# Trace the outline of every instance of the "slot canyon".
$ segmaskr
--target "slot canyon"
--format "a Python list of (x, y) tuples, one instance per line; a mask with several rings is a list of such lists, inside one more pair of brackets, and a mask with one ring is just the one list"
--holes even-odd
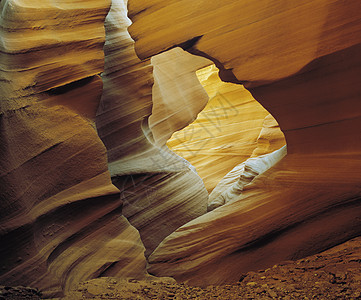
[(191, 0), (0, 0), (0, 299), (361, 299), (361, 1), (317, 0), (298, 1), (276, 0), (229, 0), (223, 1)]

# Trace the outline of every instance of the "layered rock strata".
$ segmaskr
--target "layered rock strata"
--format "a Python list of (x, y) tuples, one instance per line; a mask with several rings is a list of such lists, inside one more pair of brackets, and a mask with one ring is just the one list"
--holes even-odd
[[(127, 32), (126, 1), (114, 1), (108, 15), (110, 1), (84, 1), (76, 5), (65, 1), (57, 3), (49, 1), (38, 2), (9, 0), (1, 2), (1, 90), (3, 97), (0, 102), (1, 114), (0, 150), (2, 159), (0, 167), (1, 231), (1, 266), (0, 281), (8, 285), (29, 285), (40, 288), (46, 296), (59, 296), (84, 280), (104, 276), (146, 279), (144, 247), (137, 230), (129, 223), (122, 213), (138, 228), (149, 252), (156, 247), (163, 238), (183, 224), (206, 212), (208, 195), (200, 178), (186, 161), (169, 151), (164, 145), (165, 137), (194, 120), (209, 98), (196, 78), (195, 71), (209, 63), (207, 59), (193, 57), (179, 49), (155, 59), (156, 86), (162, 95), (153, 97), (158, 106), (153, 108), (153, 127), (148, 127), (148, 117), (152, 114), (153, 69), (149, 62), (140, 62), (134, 52), (133, 42)], [(196, 96), (201, 104), (197, 103), (185, 118), (164, 114), (164, 97), (180, 88), (184, 89), (173, 101), (183, 101), (185, 107)], [(181, 76), (189, 80), (185, 86), (163, 75), (168, 73), (174, 78)], [(163, 121), (171, 124), (167, 130), (158, 129)], [(105, 71), (103, 46), (105, 40), (104, 21), (105, 17), (106, 36), (105, 53)], [(96, 112), (97, 130), (104, 143), (99, 138), (95, 129)], [(167, 64), (172, 57), (174, 65)], [(111, 176), (118, 188), (112, 184)], [(98, 75), (104, 70), (102, 78)]]
[(149, 126), (154, 140), (154, 144), (160, 147), (164, 146), (174, 133), (182, 129), (192, 123), (207, 104), (209, 100), (208, 95), (200, 83), (197, 71), (212, 63), (207, 59), (192, 55), (178, 47), (155, 56), (150, 59), (153, 66), (154, 85), (152, 91), (152, 114), (149, 118)]
[(360, 85), (361, 67), (360, 60), (361, 34), (360, 3), (356, 1), (345, 2), (341, 1), (312, 0), (299, 2), (268, 0), (254, 2), (244, 1), (211, 2), (207, 1), (148, 1), (130, 0), (130, 15), (133, 21), (130, 31), (136, 42), (136, 52), (143, 59), (179, 44), (190, 52), (212, 59), (220, 69), (221, 80), (237, 83), (243, 83), (256, 99), (275, 117), (286, 137), (288, 153), (280, 162), (245, 186), (241, 197), (187, 224), (165, 239), (150, 257), (151, 271), (155, 274), (170, 275), (180, 280), (204, 285), (238, 280), (243, 272), (254, 269), (263, 268), (285, 259), (294, 259), (320, 251), (360, 234), (360, 191), (361, 141), (360, 134), (361, 116)]
[(105, 37), (104, 20), (109, 9), (110, 1), (82, 1), (75, 4), (68, 1), (29, 1), (5, 0), (0, 2), (0, 33), (1, 37), (0, 70), (0, 253), (0, 283), (8, 285), (26, 285), (40, 288), (45, 296), (59, 296), (66, 290), (75, 287), (78, 282), (100, 276), (131, 276), (142, 278), (146, 277), (144, 250), (138, 233), (121, 214), (122, 202), (118, 189), (112, 184), (107, 165), (106, 149), (96, 133), (94, 122), (102, 91), (102, 81), (99, 75), (103, 70), (104, 64), (103, 46)]
[[(272, 152), (282, 147), (285, 143), (283, 135), (279, 128), (277, 123), (269, 114), (252, 96), (242, 85), (222, 82), (218, 75), (218, 69), (212, 65), (198, 71), (197, 74), (200, 82), (209, 95), (209, 102), (194, 122), (182, 130), (175, 133), (167, 143), (171, 150), (188, 160), (196, 169), (203, 180), (208, 191), (212, 191), (222, 178), (237, 165), (254, 155), (258, 156)], [(266, 130), (272, 128), (274, 130)]]
[(286, 146), (283, 146), (285, 142), (283, 133), (281, 131), (275, 119), (271, 115), (267, 115), (263, 122), (263, 126), (257, 139), (257, 146), (254, 150), (250, 158), (236, 166), (225, 176), (219, 182), (209, 195), (208, 204), (208, 209), (212, 210), (226, 203), (237, 199), (241, 196), (244, 186), (252, 182), (254, 178), (263, 173), (280, 161), (285, 156), (287, 152)]
[[(143, 62), (135, 55), (134, 44), (127, 31), (130, 22), (127, 17), (126, 2), (113, 0), (112, 7), (106, 20), (105, 70), (102, 75), (104, 90), (96, 120), (98, 133), (107, 148), (109, 168), (113, 182), (119, 189), (124, 202), (123, 213), (134, 227), (138, 229), (146, 249), (146, 255), (150, 254), (166, 236), (182, 225), (206, 212), (208, 195), (201, 179), (194, 171), (188, 162), (173, 153), (164, 145), (165, 141), (174, 131), (188, 125), (189, 121), (194, 120), (208, 98), (196, 77), (195, 71), (209, 63), (207, 59), (194, 57), (180, 49), (176, 49), (153, 58), (152, 63), (148, 60)], [(187, 110), (188, 115), (172, 106), (173, 102)], [(196, 102), (194, 98), (201, 101), (192, 107), (188, 103)], [(155, 76), (155, 83), (153, 88), (153, 67)], [(179, 118), (180, 113), (184, 119)]]
[(242, 192), (246, 185), (250, 184), (256, 177), (265, 172), (276, 164), (287, 154), (287, 149), (285, 145), (282, 148), (271, 153), (248, 159), (244, 162), (238, 165), (227, 174), (219, 183), (209, 196), (209, 202), (208, 209), (212, 210), (229, 202), (239, 200), (242, 196)]

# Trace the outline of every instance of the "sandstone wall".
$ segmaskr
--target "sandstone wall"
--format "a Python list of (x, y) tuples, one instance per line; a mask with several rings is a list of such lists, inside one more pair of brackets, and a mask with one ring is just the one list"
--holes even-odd
[(252, 94), (276, 119), (287, 140), (288, 155), (275, 166), (259, 176), (243, 190), (241, 198), (187, 224), (165, 239), (150, 258), (152, 272), (156, 274), (171, 275), (181, 280), (201, 284), (212, 284), (238, 280), (243, 272), (253, 269), (266, 267), (285, 259), (293, 259), (317, 252), (360, 234), (360, 155), (361, 141), (359, 128), (361, 124), (360, 89), (359, 81), (361, 69), (360, 64), (361, 25), (359, 1), (323, 0), (293, 1), (264, 0), (260, 1), (169, 1), (157, 0), (149, 1), (129, 0), (130, 15), (133, 22), (129, 31), (136, 42), (136, 52), (142, 59), (179, 45), (190, 52), (211, 59), (220, 70), (220, 78), (224, 81), (243, 84)]
[(75, 7), (72, 1), (24, 1), (9, 0), (0, 2), (0, 34), (1, 38), (0, 71), (0, 229), (0, 283), (8, 285), (26, 285), (40, 288), (46, 296), (60, 296), (64, 291), (74, 287), (78, 282), (103, 275), (145, 277), (145, 267), (144, 248), (137, 232), (121, 214), (122, 202), (118, 189), (112, 184), (107, 165), (106, 149), (96, 133), (94, 121), (102, 92), (102, 81), (99, 75), (103, 70), (104, 64), (103, 46), (105, 37), (104, 21), (109, 9), (110, 1), (80, 1)]
[[(149, 257), (151, 273), (162, 276), (172, 276), (179, 280), (203, 285), (237, 281), (245, 271), (267, 267), (284, 259), (294, 259), (315, 253), (360, 234), (360, 166), (360, 46), (361, 38), (360, 5), (359, 1), (317, 0), (294, 2), (276, 0), (215, 2), (203, 0), (198, 1), (130, 0), (131, 32), (135, 45), (127, 31), (126, 1), (114, 0), (109, 15), (110, 1), (86, 0), (79, 2), (55, 1), (4, 0), (0, 4), (0, 158), (0, 282), (7, 285), (29, 285), (43, 289), (46, 296), (58, 296), (85, 280), (103, 276), (147, 278), (145, 254)], [(222, 176), (243, 159), (252, 158), (221, 180), (218, 192), (228, 191), (223, 205), (206, 214), (208, 192), (191, 164), (165, 147), (168, 137), (198, 118), (204, 121), (206, 112), (200, 113), (209, 99), (196, 77), (196, 70), (209, 65), (212, 60), (219, 69), (220, 79), (242, 85), (275, 117), (286, 137), (288, 154), (283, 158), (285, 149), (266, 156), (258, 156), (276, 150), (275, 145), (283, 142), (277, 125), (264, 110), (259, 110), (248, 92), (241, 87), (220, 82), (212, 69), (204, 84), (209, 96), (212, 89), (225, 90), (231, 101), (241, 99), (248, 116), (237, 115), (220, 126), (233, 147), (230, 157), (207, 161), (198, 157), (194, 163), (208, 170), (207, 187), (210, 191)], [(207, 152), (211, 153), (221, 142), (215, 138)], [(246, 126), (245, 138), (236, 138)], [(178, 47), (203, 57), (191, 56)], [(208, 108), (216, 98), (212, 96)]]
[[(198, 71), (197, 74), (200, 82), (207, 92), (209, 97), (209, 101), (196, 120), (186, 128), (174, 134), (167, 144), (174, 152), (188, 160), (196, 169), (203, 180), (208, 191), (211, 192), (223, 177), (237, 165), (251, 157), (272, 152), (282, 147), (285, 143), (283, 134), (279, 129), (277, 122), (268, 113), (252, 96), (242, 85), (222, 82), (218, 75), (218, 69), (212, 65)], [(265, 131), (272, 125), (273, 131)]]
[[(142, 62), (135, 54), (133, 41), (126, 30), (130, 23), (124, 1), (113, 1), (111, 10), (106, 20), (105, 67), (102, 77), (104, 84), (104, 90), (96, 120), (98, 133), (107, 148), (109, 168), (113, 183), (119, 188), (121, 197), (124, 202), (123, 213), (132, 225), (138, 229), (146, 249), (146, 255), (150, 254), (166, 236), (182, 225), (206, 212), (208, 195), (201, 179), (192, 169), (188, 162), (171, 152), (164, 144), (164, 140), (176, 130), (188, 124), (187, 119), (194, 119), (207, 100), (207, 96), (195, 76), (196, 69), (209, 63), (207, 59), (194, 57), (180, 49), (165, 53), (153, 58), (152, 63), (154, 65), (155, 83), (153, 88), (153, 67), (149, 60)], [(174, 109), (171, 103), (178, 102), (184, 107), (193, 101), (196, 95), (201, 103), (189, 108), (190, 115), (182, 121), (176, 114), (164, 110)], [(182, 78), (189, 79), (184, 84), (183, 90), (179, 92)]]
[(204, 108), (208, 102), (209, 98), (205, 90), (200, 83), (197, 74), (198, 70), (212, 63), (207, 59), (192, 55), (178, 47), (152, 57), (154, 84), (152, 91), (152, 99), (153, 105), (152, 114), (149, 118), (149, 126), (153, 136), (155, 145), (163, 147), (171, 137), (173, 133), (182, 129), (194, 121), (198, 115)]
[[(1, 130), (0, 135), (1, 163), (0, 167), (1, 243), (1, 283), (9, 285), (29, 285), (40, 288), (46, 296), (60, 296), (65, 291), (76, 288), (78, 282), (102, 276), (129, 277), (141, 279), (147, 277), (144, 252), (150, 253), (167, 235), (183, 224), (206, 212), (208, 195), (200, 178), (186, 161), (169, 151), (163, 142), (176, 130), (194, 120), (209, 98), (196, 78), (195, 71), (209, 63), (207, 59), (194, 57), (180, 49), (154, 58), (156, 84), (154, 88), (162, 92), (160, 96), (153, 92), (153, 68), (149, 61), (142, 62), (136, 57), (132, 40), (127, 32), (130, 22), (126, 15), (126, 1), (83, 1), (77, 4), (67, 1), (44, 1), (40, 2), (8, 0), (0, 2), (1, 46), (0, 85), (2, 96), (0, 103)], [(175, 115), (162, 111), (168, 104), (167, 97), (181, 89), (172, 103), (183, 101), (183, 108), (195, 97), (199, 100), (182, 121)], [(148, 118), (153, 112), (152, 125), (148, 126)], [(178, 76), (183, 76), (186, 86), (179, 81)], [(158, 126), (166, 121), (170, 127)], [(152, 100), (156, 104), (152, 111)]]

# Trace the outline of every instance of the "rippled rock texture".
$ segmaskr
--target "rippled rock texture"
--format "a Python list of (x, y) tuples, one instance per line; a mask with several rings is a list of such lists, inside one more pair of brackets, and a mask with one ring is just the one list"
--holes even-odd
[[(180, 49), (174, 49), (143, 62), (135, 54), (133, 41), (126, 30), (130, 24), (124, 1), (113, 1), (111, 10), (106, 20), (105, 69), (103, 74), (104, 90), (97, 116), (97, 132), (107, 148), (109, 167), (113, 183), (119, 188), (124, 205), (123, 213), (134, 227), (138, 228), (146, 249), (146, 255), (150, 254), (166, 236), (182, 225), (206, 212), (208, 194), (201, 179), (193, 170), (188, 162), (171, 152), (164, 144), (168, 137), (176, 130), (185, 126), (195, 118), (208, 99), (195, 74), (196, 70), (210, 63), (207, 59), (192, 56)], [(196, 103), (193, 107), (187, 103)], [(180, 77), (184, 81), (177, 81)], [(198, 104), (194, 99), (199, 100)]]
[[(9, 286), (25, 285), (40, 288), (45, 296), (61, 296), (63, 292), (76, 288), (79, 282), (99, 277), (148, 279), (145, 256), (149, 258), (151, 272), (159, 276), (171, 276), (180, 281), (203, 285), (237, 281), (247, 271), (265, 268), (284, 259), (295, 259), (316, 253), (360, 234), (361, 160), (360, 54), (361, 28), (359, 1), (313, 0), (298, 2), (273, 0), (249, 1), (129, 0), (130, 16), (134, 22), (129, 29), (135, 44), (128, 33), (127, 0), (48, 1), (2, 0), (0, 4), (0, 158), (0, 283)], [(195, 125), (208, 130), (215, 121), (223, 136), (202, 136), (194, 141), (183, 136)], [(170, 146), (191, 161), (204, 179), (206, 185), (190, 163), (167, 148), (167, 140)], [(183, 155), (188, 148), (202, 150), (205, 156)], [(208, 147), (193, 147), (195, 142), (209, 141)], [(287, 148), (275, 151), (285, 144), (280, 129), (285, 134)], [(211, 112), (216, 119), (208, 119)]]
[(277, 123), (267, 110), (262, 107), (243, 86), (221, 81), (218, 75), (218, 69), (212, 65), (198, 71), (197, 74), (200, 82), (207, 92), (209, 97), (209, 101), (196, 120), (187, 127), (175, 133), (167, 144), (174, 152), (188, 160), (195, 167), (202, 178), (208, 191), (211, 192), (223, 177), (237, 165), (251, 157), (270, 153), (285, 145), (284, 137)]
[(1, 37), (0, 72), (0, 158), (0, 283), (8, 285), (27, 285), (43, 289), (45, 295), (60, 295), (80, 281), (104, 275), (145, 277), (145, 266), (144, 249), (138, 233), (121, 214), (122, 202), (119, 191), (112, 183), (107, 164), (106, 149), (97, 134), (94, 123), (96, 113), (102, 94), (102, 81), (99, 75), (104, 69), (104, 56), (103, 47), (105, 38), (104, 21), (109, 9), (110, 1), (81, 1), (75, 6), (71, 1), (23, 1), (7, 0), (0, 3), (0, 33)]
[(166, 238), (150, 257), (150, 269), (153, 274), (173, 276), (179, 280), (205, 285), (237, 280), (242, 272), (268, 266), (283, 259), (294, 259), (320, 251), (360, 234), (361, 191), (360, 186), (361, 146), (360, 129), (361, 125), (360, 74), (361, 22), (360, 18), (361, 4), (357, 1), (340, 1), (312, 0), (299, 2), (279, 1), (274, 0), (213, 2), (205, 1), (151, 1), (129, 0), (129, 12), (133, 23), (129, 30), (136, 43), (136, 52), (143, 59), (179, 45), (190, 52), (211, 59), (220, 70), (220, 78), (224, 81), (243, 84), (260, 103), (275, 117), (286, 137), (288, 154), (278, 163), (244, 187), (241, 197), (185, 225)]
[(181, 129), (193, 121), (208, 101), (208, 96), (197, 79), (196, 70), (210, 64), (209, 60), (191, 55), (178, 48), (143, 62), (135, 55), (134, 44), (127, 31), (130, 22), (127, 17), (126, 1), (82, 1), (76, 4), (68, 1), (45, 1), (41, 2), (9, 0), (0, 2), (1, 46), (0, 85), (2, 96), (0, 104), (1, 129), (0, 134), (0, 212), (1, 216), (0, 237), (0, 282), (7, 285), (27, 285), (40, 288), (46, 296), (58, 296), (87, 279), (108, 276), (144, 279), (148, 277), (144, 252), (148, 254), (168, 235), (182, 225), (206, 212), (208, 194), (201, 179), (187, 161), (168, 150), (165, 143), (175, 130)]

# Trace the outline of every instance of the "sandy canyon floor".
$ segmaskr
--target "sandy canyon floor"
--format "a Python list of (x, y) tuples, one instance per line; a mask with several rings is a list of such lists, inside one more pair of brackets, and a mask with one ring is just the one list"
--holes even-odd
[[(264, 270), (246, 273), (239, 283), (220, 286), (211, 286), (203, 288), (190, 286), (185, 284), (177, 284), (171, 280), (140, 281), (134, 280), (121, 280), (113, 278), (102, 278), (82, 283), (79, 287), (64, 299), (68, 300), (85, 299), (121, 299), (125, 300), (146, 299), (253, 299), (361, 299), (361, 236), (319, 254), (296, 261), (288, 261)], [(0, 299), (41, 299), (40, 294), (35, 290), (28, 288), (22, 288), (0, 287)]]

